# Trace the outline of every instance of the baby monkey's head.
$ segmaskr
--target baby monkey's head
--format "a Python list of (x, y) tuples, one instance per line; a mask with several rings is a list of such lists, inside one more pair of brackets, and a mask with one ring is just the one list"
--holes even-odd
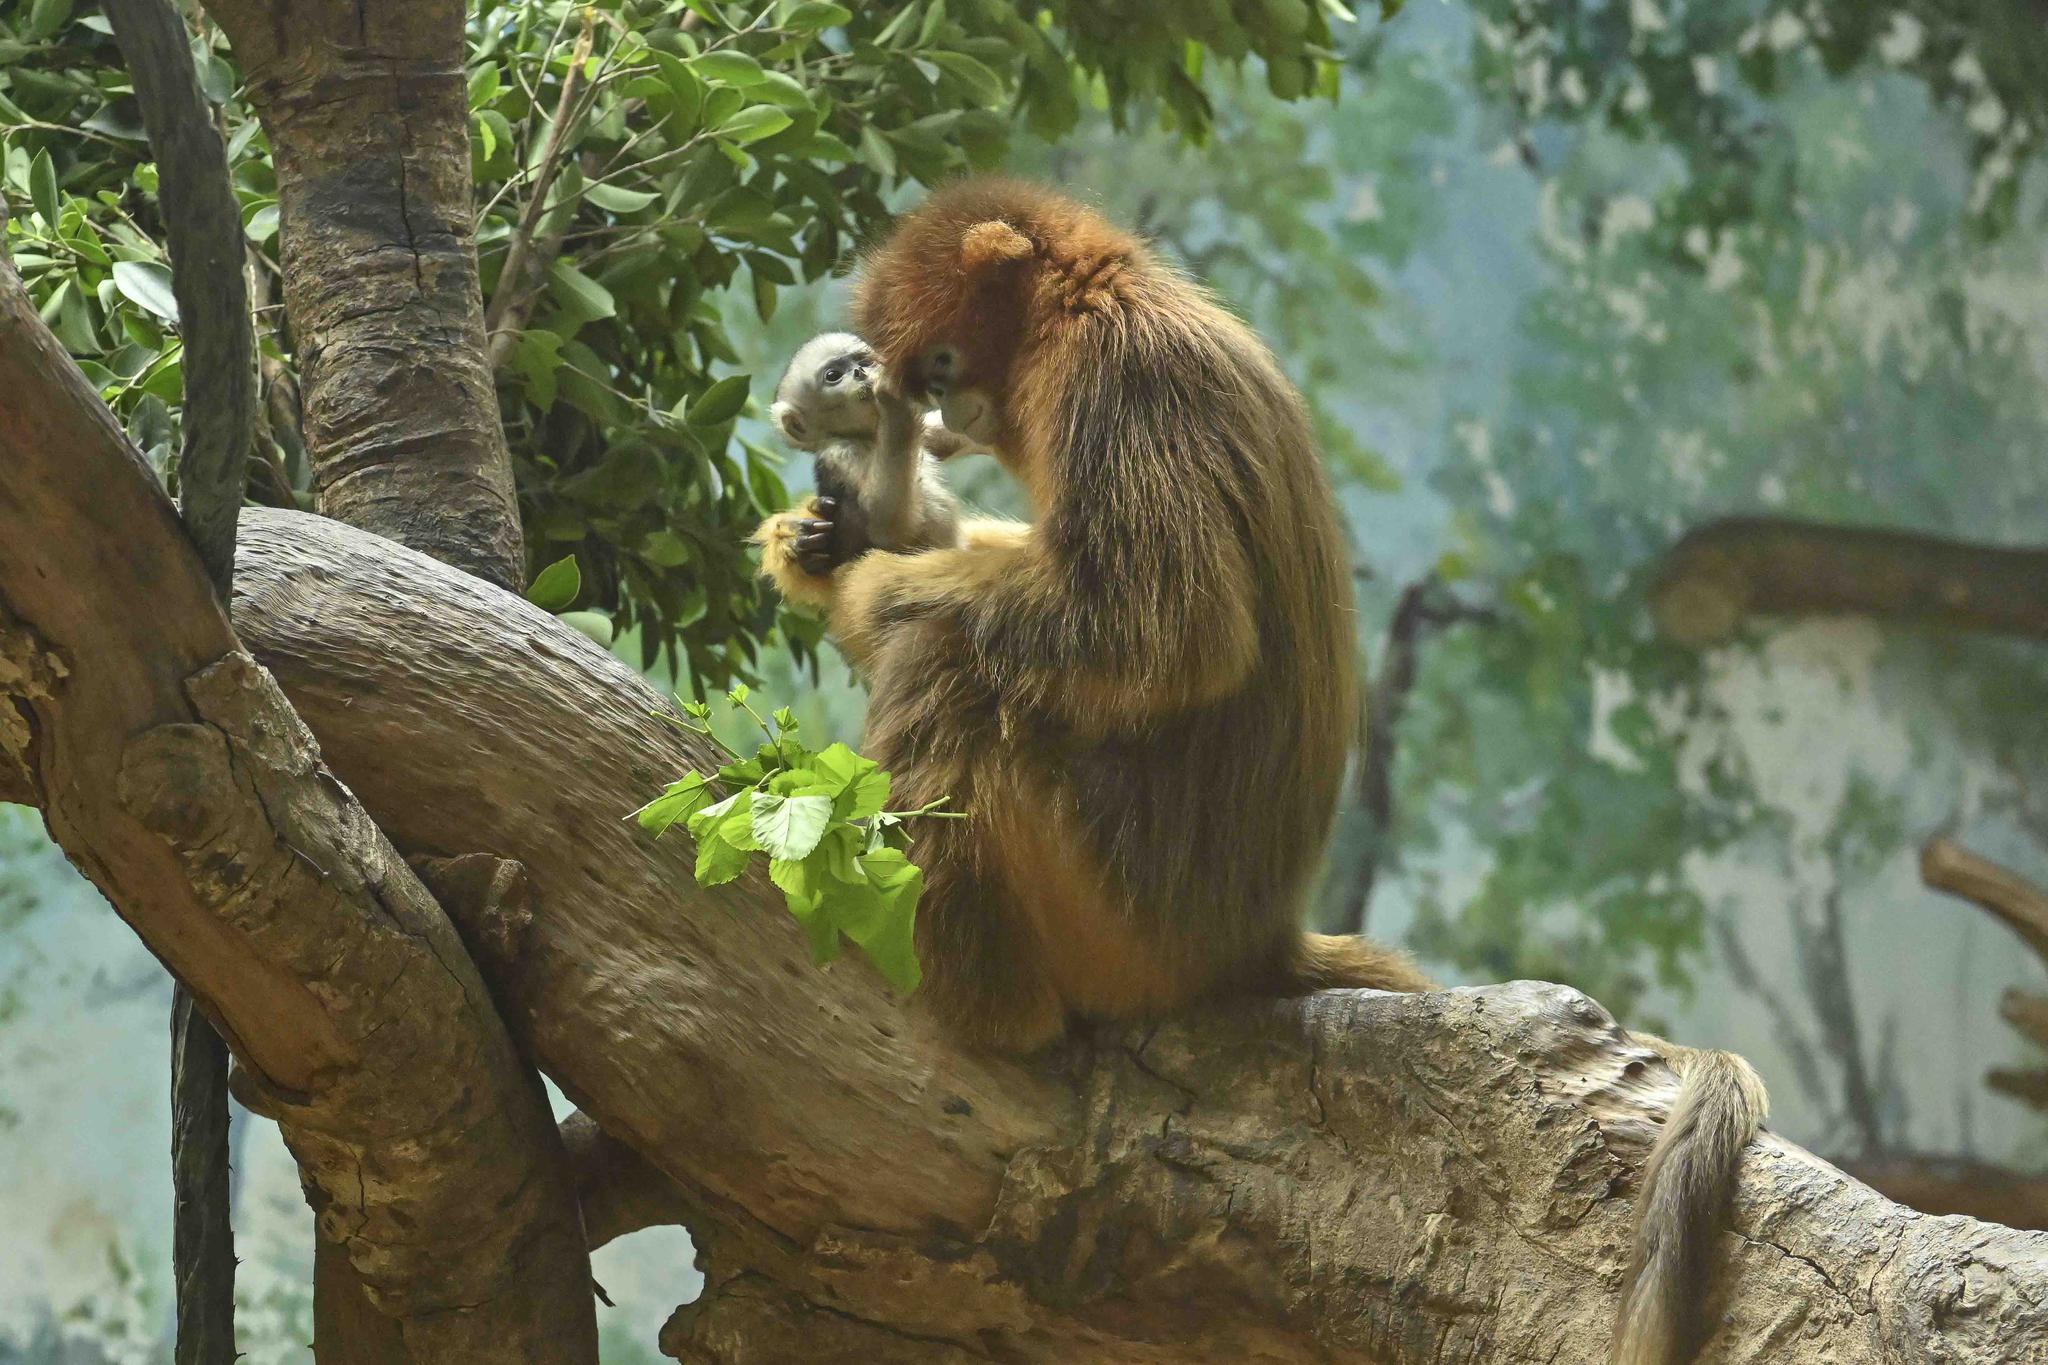
[(813, 451), (831, 440), (874, 436), (880, 418), (873, 385), (880, 368), (875, 353), (860, 337), (847, 333), (826, 333), (809, 340), (798, 350), (778, 386), (770, 416), (781, 437), (796, 448)]

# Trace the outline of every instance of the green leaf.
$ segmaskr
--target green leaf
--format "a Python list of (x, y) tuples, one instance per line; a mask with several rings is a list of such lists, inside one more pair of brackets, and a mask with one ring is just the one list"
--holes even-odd
[(574, 602), (581, 589), (581, 574), (575, 556), (571, 554), (547, 566), (535, 579), (526, 592), (527, 599), (544, 610), (554, 613), (564, 611)]
[(591, 202), (611, 212), (618, 213), (633, 213), (654, 202), (659, 196), (653, 193), (628, 189), (622, 187), (601, 183), (588, 186), (584, 194)]
[(671, 529), (658, 529), (642, 539), (638, 551), (641, 557), (649, 563), (664, 568), (674, 568), (690, 562), (694, 555), (691, 545)]
[(615, 636), (615, 628), (612, 619), (602, 612), (590, 610), (559, 612), (558, 619), (591, 639), (600, 646), (609, 648)]
[(817, 0), (809, 0), (795, 8), (783, 22), (783, 27), (790, 31), (804, 33), (845, 25), (853, 19), (852, 11), (841, 5)]
[(742, 144), (758, 141), (778, 133), (791, 126), (793, 120), (789, 113), (768, 104), (756, 104), (741, 110), (716, 130), (718, 136)]
[(38, 216), (49, 231), (56, 232), (60, 217), (60, 199), (54, 165), (47, 149), (37, 152), (30, 170), (30, 193)]
[(1005, 99), (1004, 87), (1000, 77), (986, 66), (965, 53), (946, 50), (933, 50), (925, 55), (933, 64), (967, 88), (971, 98), (984, 105), (997, 105)]
[(859, 159), (886, 179), (893, 179), (897, 172), (897, 165), (893, 149), (871, 123), (864, 122), (861, 126), (859, 137)]
[(723, 28), (731, 28), (717, 7), (709, 0), (684, 0), (688, 8), (710, 24)]
[(245, 234), (250, 241), (259, 245), (265, 243), (278, 232), (280, 213), (279, 206), (273, 202), (258, 208), (245, 223)]
[(780, 796), (761, 794), (755, 798), (752, 816), (752, 828), (755, 839), (771, 856), (786, 859), (803, 859), (816, 848), (831, 818), (832, 800), (823, 796)]
[(765, 72), (760, 63), (746, 54), (729, 50), (718, 50), (690, 59), (688, 65), (701, 77), (718, 80), (732, 86), (741, 87), (757, 84), (764, 78)]
[(746, 375), (733, 375), (713, 384), (688, 405), (685, 418), (690, 426), (702, 429), (715, 428), (733, 420), (744, 408), (750, 390), (751, 378)]
[(751, 850), (735, 847), (714, 831), (708, 835), (699, 837), (695, 870), (695, 878), (701, 885), (712, 886), (727, 883), (735, 879), (745, 870)]
[(657, 839), (678, 821), (685, 820), (711, 802), (714, 793), (703, 774), (692, 772), (680, 780), (669, 785), (662, 794), (633, 813), (641, 828)]
[(172, 288), (170, 270), (153, 262), (119, 261), (112, 268), (114, 281), (121, 294), (147, 311), (169, 322), (177, 323), (177, 307)]
[(616, 317), (616, 303), (609, 290), (565, 260), (558, 259), (549, 267), (555, 297), (575, 318), (577, 327), (591, 321)]

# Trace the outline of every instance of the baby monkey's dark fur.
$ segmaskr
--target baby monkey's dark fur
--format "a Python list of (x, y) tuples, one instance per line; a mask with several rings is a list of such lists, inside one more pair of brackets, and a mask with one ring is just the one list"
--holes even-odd
[[(897, 800), (913, 807), (945, 796), (972, 818), (920, 830), (914, 853), (928, 876), (917, 923), (925, 1002), (969, 1041), (1026, 1051), (1058, 1037), (1070, 1017), (1149, 1017), (1224, 992), (1295, 994), (1326, 987), (1431, 988), (1403, 957), (1361, 939), (1303, 933), (1297, 916), (1325, 842), (1355, 730), (1354, 633), (1347, 553), (1301, 401), (1262, 343), (1202, 290), (1128, 234), (1058, 193), (1009, 181), (974, 179), (933, 193), (866, 260), (857, 286), (856, 325), (906, 394), (938, 401), (946, 426), (992, 448), (1032, 497), (1034, 524), (967, 522), (960, 547), (912, 555), (870, 553), (820, 578), (794, 562), (790, 513), (764, 527), (764, 569), (788, 595), (825, 604), (831, 631), (870, 685), (866, 749), (895, 775)], [(1747, 1067), (1723, 1054), (1667, 1049), (1688, 1078), (1642, 1192), (1638, 1260), (1614, 1352), (1624, 1365), (1673, 1365), (1690, 1351), (1709, 1249), (1736, 1158), (1762, 1113)]]

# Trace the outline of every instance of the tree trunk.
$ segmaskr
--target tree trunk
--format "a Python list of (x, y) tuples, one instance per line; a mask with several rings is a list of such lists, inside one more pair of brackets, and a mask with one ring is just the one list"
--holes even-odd
[(271, 143), (278, 181), (284, 298), (301, 361), (305, 438), (315, 466), (320, 511), (418, 548), (506, 587), (524, 586), (524, 560), (511, 467), (484, 345), (483, 311), (475, 250), (462, 6), (459, 0), (208, 0), (206, 9), (228, 35)]
[[(712, 758), (647, 714), (661, 702), (625, 665), (533, 606), (350, 529), (283, 512), (246, 515), (236, 622), (322, 737), (328, 758), (401, 846), (416, 855), (481, 848), (522, 866), (531, 910), (464, 927), (517, 1035), (589, 1116), (671, 1178), (586, 1165), (583, 1186), (611, 1230), (684, 1212), (708, 1269), (707, 1294), (669, 1324), (666, 1348), (694, 1361), (1175, 1360), (1557, 1361), (1600, 1357), (1625, 1263), (1631, 1192), (1675, 1080), (1589, 1001), (1563, 988), (1529, 984), (1411, 996), (1335, 992), (1296, 1002), (1235, 1002), (1150, 1030), (1099, 1033), (1028, 1064), (958, 1052), (852, 958), (821, 972), (765, 880), (700, 891), (686, 838), (650, 844), (624, 816), (665, 781)], [(2048, 1237), (1909, 1213), (1781, 1140), (1762, 1139), (1746, 1161), (1718, 1299), (1727, 1316), (1707, 1360), (2007, 1361), (2014, 1343), (2048, 1334)]]

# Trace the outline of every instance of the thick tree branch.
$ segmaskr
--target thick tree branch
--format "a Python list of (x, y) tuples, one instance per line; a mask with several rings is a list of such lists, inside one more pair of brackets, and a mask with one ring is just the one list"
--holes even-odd
[(1770, 518), (1729, 518), (1690, 531), (1667, 556), (1651, 594), (1652, 609), (1664, 633), (1686, 645), (1707, 646), (1730, 638), (1747, 618), (1758, 615), (1863, 614), (1884, 618), (1930, 622), (1961, 629), (2048, 638), (2048, 550), (2002, 548), (1913, 533)]
[(502, 585), (523, 584), (523, 552), (511, 468), (484, 346), (483, 315), (475, 252), (463, 38), (464, 6), (457, 0), (363, 0), (343, 6), (313, 0), (210, 0), (205, 7), (230, 38), (272, 146), (279, 185), (284, 296), (303, 367), (305, 425), (322, 511), (405, 543)]
[(313, 741), (269, 676), (242, 652), (173, 508), (85, 379), (46, 330), (12, 270), (0, 271), (0, 483), (0, 744), (30, 773), (52, 835), (166, 965), (193, 989), (244, 1065), (237, 1094), (279, 1122), (302, 1170), (324, 1234), (344, 1248), (379, 1310), (399, 1319), (410, 1359), (439, 1362), (596, 1359), (585, 1252), (565, 1160), (539, 1082), (520, 1060), (453, 929), (350, 794), (323, 766)]
[[(348, 528), (287, 513), (248, 514), (235, 608), (238, 624), (321, 735), (327, 756), (402, 847), (416, 854), (483, 847), (522, 866), (536, 910), (511, 955), (480, 952), (523, 1042), (586, 1113), (673, 1180), (709, 1274), (709, 1293), (670, 1323), (664, 1342), (686, 1360), (1199, 1360), (1556, 1361), (1600, 1358), (1626, 1257), (1631, 1191), (1675, 1080), (1582, 996), (1534, 984), (1416, 996), (1334, 993), (1296, 1002), (1239, 1002), (1156, 1029), (1091, 1037), (1029, 1065), (958, 1052), (851, 958), (821, 972), (765, 878), (702, 892), (686, 839), (651, 844), (622, 815), (706, 753), (647, 715), (660, 699), (617, 660), (529, 604)], [(1763, 1139), (1745, 1164), (1720, 1297), (1729, 1314), (1709, 1361), (1784, 1357), (1843, 1362), (2004, 1361), (2012, 1342), (2048, 1330), (2048, 1239), (1911, 1214), (1780, 1141)]]
[(2022, 1229), (2048, 1229), (2048, 1177), (2024, 1174), (1969, 1158), (1893, 1151), (1847, 1160), (1842, 1168), (1890, 1198), (1927, 1214), (1961, 1215)]

